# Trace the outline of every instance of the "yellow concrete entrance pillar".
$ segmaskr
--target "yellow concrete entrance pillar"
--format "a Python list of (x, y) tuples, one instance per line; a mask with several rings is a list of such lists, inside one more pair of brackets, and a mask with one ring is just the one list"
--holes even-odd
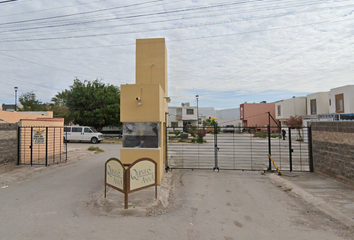
[(121, 162), (124, 164), (130, 164), (140, 158), (147, 157), (153, 159), (157, 164), (157, 173), (158, 183), (160, 185), (164, 170), (164, 161), (166, 157), (165, 135), (168, 109), (168, 105), (167, 66), (167, 56), (165, 39), (160, 38), (156, 39), (136, 39), (136, 84), (121, 85), (121, 121), (123, 124), (123, 147), (121, 150)]

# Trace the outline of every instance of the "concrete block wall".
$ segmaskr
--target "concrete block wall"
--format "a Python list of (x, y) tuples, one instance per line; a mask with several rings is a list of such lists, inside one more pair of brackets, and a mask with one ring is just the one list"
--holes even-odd
[(0, 126), (0, 164), (2, 163), (15, 162), (17, 161), (18, 149), (17, 144), (18, 146), (17, 133), (17, 124), (1, 123)]
[(321, 172), (333, 176), (345, 179), (354, 180), (354, 121), (350, 121), (346, 122), (342, 121), (338, 121), (334, 122), (314, 122), (311, 124), (312, 130), (314, 169), (315, 172)]

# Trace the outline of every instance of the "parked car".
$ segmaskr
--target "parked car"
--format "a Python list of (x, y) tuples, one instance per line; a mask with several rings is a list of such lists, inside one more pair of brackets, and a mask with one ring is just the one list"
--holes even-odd
[(223, 132), (227, 133), (225, 132), (228, 132), (234, 133), (235, 132), (235, 128), (234, 125), (226, 125), (226, 126), (223, 131)]
[(100, 142), (104, 140), (103, 138), (103, 134), (97, 131), (95, 128), (87, 126), (65, 126), (64, 129), (64, 141), (90, 141), (90, 142), (95, 144)]

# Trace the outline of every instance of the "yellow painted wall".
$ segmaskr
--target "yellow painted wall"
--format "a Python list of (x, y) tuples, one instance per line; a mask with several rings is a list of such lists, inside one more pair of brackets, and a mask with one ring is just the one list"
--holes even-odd
[(20, 158), (22, 163), (29, 163), (31, 159), (31, 138), (32, 132), (30, 127), (33, 127), (33, 131), (46, 131), (48, 126), (48, 141), (44, 141), (44, 144), (34, 144), (32, 149), (33, 155), (34, 164), (44, 164), (46, 156), (46, 144), (48, 147), (48, 160), (50, 164), (53, 156), (63, 154), (63, 134), (64, 118), (43, 118), (41, 119), (22, 119), (19, 124), (19, 126), (22, 126), (20, 136), (21, 136), (20, 143), (21, 150), (21, 154)]
[[(159, 84), (132, 84), (130, 85), (121, 85), (121, 122), (160, 122), (164, 121), (163, 111), (164, 105), (163, 90)], [(140, 101), (136, 100), (137, 96), (142, 100)], [(141, 106), (137, 105), (141, 101)]]
[(24, 127), (31, 126), (51, 127), (63, 127), (64, 125), (64, 118), (40, 118), (36, 119), (21, 119), (20, 123), (19, 125)]
[(150, 158), (156, 162), (157, 164), (157, 184), (160, 185), (163, 174), (164, 168), (163, 164), (161, 164), (159, 160), (162, 159), (163, 155), (161, 148), (157, 149), (138, 149), (126, 148), (122, 148), (120, 154), (121, 160), (123, 164), (130, 164), (139, 159), (145, 157)]
[(167, 77), (167, 53), (165, 39), (163, 38), (156, 38), (152, 39), (136, 39), (136, 84), (145, 83), (159, 83), (164, 91), (164, 97), (167, 97), (168, 84)]
[(46, 116), (39, 115), (35, 114), (24, 113), (18, 112), (0, 111), (0, 118), (9, 123), (16, 123), (20, 121), (20, 119), (28, 119), (47, 118), (52, 118), (53, 114), (53, 112), (52, 111), (48, 111)]

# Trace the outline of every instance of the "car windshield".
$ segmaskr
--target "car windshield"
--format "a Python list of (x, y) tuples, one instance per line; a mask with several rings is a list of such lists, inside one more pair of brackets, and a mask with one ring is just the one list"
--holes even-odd
[(92, 131), (93, 132), (97, 133), (98, 132), (95, 128), (91, 127), (90, 128)]

